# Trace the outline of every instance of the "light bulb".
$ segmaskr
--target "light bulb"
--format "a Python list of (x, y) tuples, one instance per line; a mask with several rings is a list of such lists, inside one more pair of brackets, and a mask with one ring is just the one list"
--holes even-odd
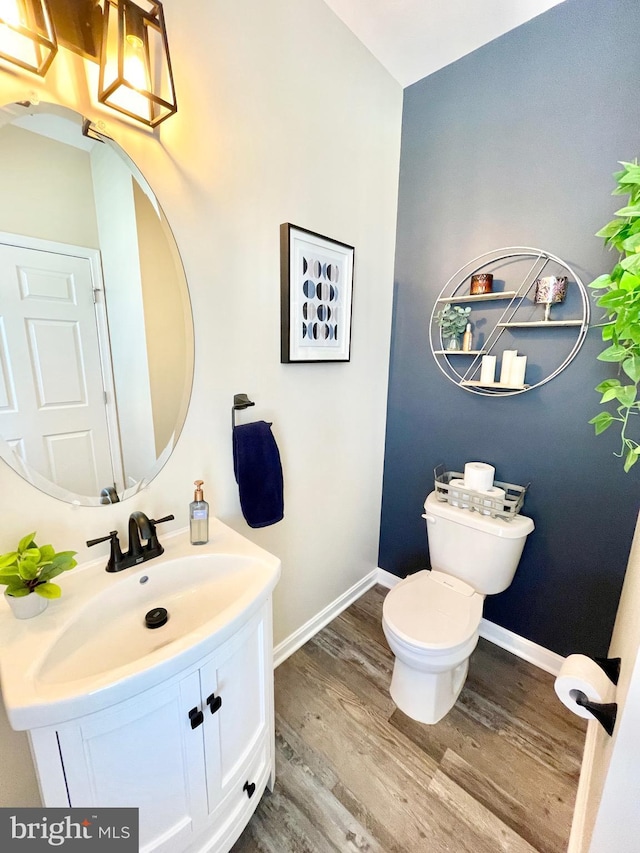
[(127, 35), (126, 40), (126, 51), (124, 61), (124, 77), (131, 85), (140, 90), (146, 90), (149, 88), (142, 39), (134, 35)]

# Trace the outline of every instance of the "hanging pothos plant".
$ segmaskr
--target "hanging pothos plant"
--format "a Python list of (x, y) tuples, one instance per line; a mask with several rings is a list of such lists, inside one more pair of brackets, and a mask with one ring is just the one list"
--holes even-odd
[(596, 435), (602, 433), (614, 424), (620, 424), (621, 450), (614, 455), (624, 459), (625, 473), (640, 459), (640, 445), (630, 432), (640, 438), (637, 420), (640, 413), (640, 401), (638, 397), (640, 377), (640, 167), (637, 162), (632, 163), (622, 162), (623, 170), (614, 174), (618, 185), (612, 194), (629, 196), (628, 204), (615, 213), (616, 218), (596, 233), (604, 239), (605, 243), (619, 253), (618, 261), (610, 273), (599, 277), (589, 285), (600, 292), (596, 304), (606, 310), (606, 320), (602, 325), (602, 339), (609, 344), (597, 357), (601, 361), (619, 363), (619, 378), (608, 379), (598, 385), (595, 390), (601, 393), (601, 404), (609, 407), (588, 421), (595, 426)]

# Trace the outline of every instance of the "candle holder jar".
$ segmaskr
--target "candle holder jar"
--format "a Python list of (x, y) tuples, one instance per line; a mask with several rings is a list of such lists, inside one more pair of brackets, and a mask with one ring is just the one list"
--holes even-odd
[(471, 275), (470, 295), (479, 295), (488, 293), (492, 293), (493, 279), (493, 275), (488, 273), (480, 273)]

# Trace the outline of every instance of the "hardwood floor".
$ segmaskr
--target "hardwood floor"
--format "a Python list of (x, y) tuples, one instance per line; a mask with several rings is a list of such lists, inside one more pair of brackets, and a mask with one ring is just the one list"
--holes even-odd
[(388, 693), (393, 661), (381, 628), (382, 603), (387, 590), (377, 585), (280, 666), (275, 672), (277, 779), (273, 794), (266, 792), (254, 816), (231, 853), (322, 853), (336, 851), (379, 853), (558, 853), (566, 852), (586, 727), (555, 698), (552, 676), (481, 639), (471, 659), (468, 680), (454, 709), (439, 723), (431, 727), (414, 722), (395, 707)]

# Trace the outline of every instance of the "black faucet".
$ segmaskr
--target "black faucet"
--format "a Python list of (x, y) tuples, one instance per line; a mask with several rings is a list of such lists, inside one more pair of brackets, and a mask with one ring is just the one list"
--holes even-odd
[(120, 501), (118, 494), (113, 486), (107, 486), (102, 489), (100, 493), (100, 504), (111, 504), (116, 503)]
[[(110, 540), (111, 544), (111, 553), (105, 569), (109, 572), (116, 572), (144, 562), (158, 556), (163, 553), (164, 549), (159, 542), (156, 530), (156, 524), (175, 519), (172, 514), (158, 519), (150, 519), (141, 511), (131, 513), (128, 524), (128, 532), (129, 546), (127, 552), (123, 553), (120, 545), (117, 531), (112, 531), (106, 536), (85, 542), (88, 547)], [(143, 546), (141, 539), (146, 541)]]

